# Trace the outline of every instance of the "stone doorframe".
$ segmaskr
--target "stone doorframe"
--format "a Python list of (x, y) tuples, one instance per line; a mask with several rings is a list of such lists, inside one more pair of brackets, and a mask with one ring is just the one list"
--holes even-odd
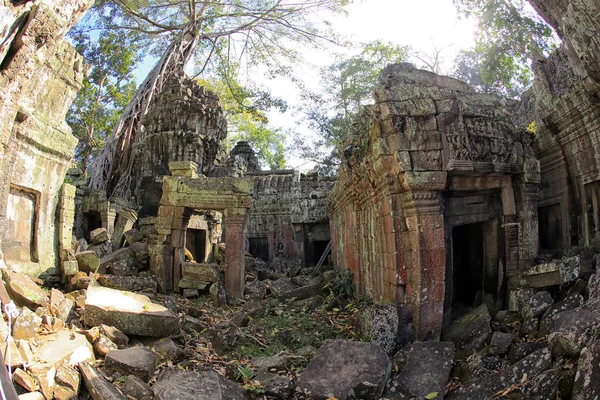
[(160, 291), (164, 293), (178, 287), (185, 250), (185, 235), (188, 223), (194, 209), (222, 211), (224, 215), (224, 223), (226, 234), (226, 249), (225, 288), (229, 296), (236, 298), (243, 298), (245, 267), (244, 263), (245, 247), (245, 227), (247, 210), (250, 208), (253, 183), (250, 179), (225, 177), (213, 178), (197, 175), (197, 166), (195, 162), (169, 162), (169, 167), (173, 176), (163, 176), (162, 195), (156, 225), (156, 234), (151, 238), (149, 246), (151, 272), (157, 277)]

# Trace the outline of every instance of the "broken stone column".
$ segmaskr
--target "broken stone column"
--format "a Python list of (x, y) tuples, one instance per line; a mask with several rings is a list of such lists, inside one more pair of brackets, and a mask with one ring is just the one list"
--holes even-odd
[(115, 226), (116, 212), (114, 208), (111, 203), (107, 201), (104, 201), (98, 204), (98, 209), (102, 222), (102, 227), (107, 229), (110, 238), (113, 234)]
[(228, 295), (238, 299), (243, 298), (244, 287), (245, 283), (245, 263), (244, 259), (245, 253), (245, 236), (246, 208), (230, 208), (225, 210), (225, 216), (224, 223), (225, 227), (226, 243), (225, 257), (226, 261), (225, 278), (225, 287)]
[(123, 233), (131, 229), (136, 221), (138, 217), (137, 212), (128, 208), (124, 208), (119, 211), (116, 223), (111, 238), (113, 245), (117, 248), (119, 248), (123, 238)]

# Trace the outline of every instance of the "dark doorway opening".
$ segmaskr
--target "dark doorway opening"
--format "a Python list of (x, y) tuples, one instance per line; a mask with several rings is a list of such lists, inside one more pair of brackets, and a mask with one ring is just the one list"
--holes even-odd
[(253, 257), (262, 259), (264, 261), (269, 261), (269, 244), (267, 238), (249, 238), (249, 252)]
[(87, 212), (85, 220), (87, 225), (87, 229), (85, 231), (85, 238), (89, 243), (90, 241), (90, 233), (94, 230), (102, 227), (102, 222), (101, 217), (99, 212)]
[(192, 229), (188, 228), (186, 231), (186, 247), (191, 253), (194, 258), (194, 261), (198, 263), (204, 263), (206, 259), (207, 235), (207, 231), (203, 229)]
[(562, 250), (562, 227), (560, 203), (538, 208), (538, 223), (540, 246), (540, 253), (554, 253)]
[(482, 295), (484, 287), (484, 256), (483, 223), (475, 223), (452, 227), (453, 273), (453, 295), (452, 304), (453, 308), (468, 307), (472, 307), (480, 305), (482, 301)]
[(317, 240), (313, 242), (313, 250), (314, 248), (313, 257), (313, 262), (309, 265), (307, 266), (312, 266), (316, 265), (318, 261), (319, 261), (327, 247), (329, 241), (321, 240)]

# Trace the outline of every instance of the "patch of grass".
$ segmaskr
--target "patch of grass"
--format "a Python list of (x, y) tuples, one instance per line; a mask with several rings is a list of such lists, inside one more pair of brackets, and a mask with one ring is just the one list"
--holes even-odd
[(351, 303), (343, 309), (334, 309), (328, 312), (324, 307), (317, 308), (298, 305), (293, 302), (287, 304), (277, 304), (268, 315), (252, 320), (250, 326), (241, 330), (246, 334), (239, 345), (232, 349), (231, 353), (243, 357), (271, 356), (283, 352), (292, 352), (296, 349), (310, 345), (318, 348), (326, 339), (346, 339), (355, 340), (355, 326), (358, 307), (356, 303)]

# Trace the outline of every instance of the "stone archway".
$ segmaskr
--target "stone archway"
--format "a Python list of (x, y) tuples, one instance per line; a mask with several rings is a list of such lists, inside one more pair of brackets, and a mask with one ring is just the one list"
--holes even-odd
[(243, 297), (244, 283), (245, 225), (247, 211), (250, 207), (253, 184), (250, 179), (225, 177), (211, 178), (196, 175), (197, 167), (194, 162), (186, 162), (173, 162), (169, 164), (172, 175), (163, 177), (163, 191), (156, 223), (156, 234), (149, 247), (151, 270), (158, 279), (160, 291), (165, 292), (176, 288), (181, 277), (181, 268), (184, 261), (186, 227), (193, 209), (223, 211), (226, 234), (226, 252), (225, 287), (228, 294), (235, 298)]

